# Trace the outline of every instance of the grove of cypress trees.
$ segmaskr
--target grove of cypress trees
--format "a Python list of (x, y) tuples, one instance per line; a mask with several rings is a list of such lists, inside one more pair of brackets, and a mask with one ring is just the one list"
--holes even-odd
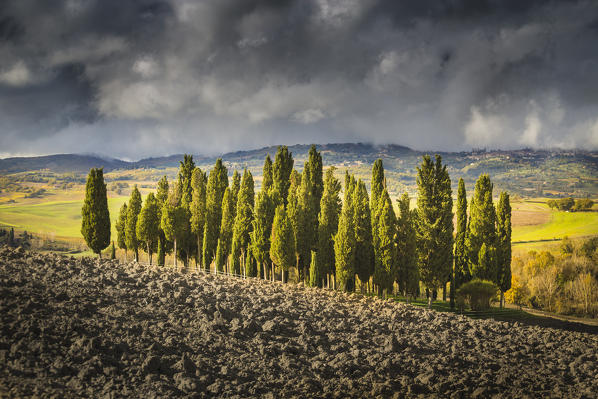
[(511, 210), (509, 194), (505, 192), (501, 192), (497, 208), (497, 254), (496, 254), (498, 274), (498, 283), (501, 293), (501, 302), (500, 307), (504, 306), (504, 293), (511, 288)]
[(479, 264), (479, 252), (482, 244), (486, 244), (488, 254), (493, 254), (496, 247), (496, 212), (493, 204), (492, 195), (493, 185), (488, 174), (482, 174), (476, 182), (474, 193), (471, 202), (468, 229), (465, 241), (465, 249), (467, 256), (469, 272), (473, 278), (485, 279), (498, 283), (498, 274), (493, 259), (484, 257), (488, 262), (483, 266)]
[(215, 260), (216, 270), (220, 272), (224, 272), (224, 267), (228, 260), (231, 250), (231, 244), (232, 240), (234, 219), (233, 197), (231, 189), (227, 187), (224, 194), (222, 206), (223, 211), (219, 237), (217, 246), (217, 250)]
[[(453, 231), (452, 194), (450, 178), (440, 155), (436, 155), (435, 161), (431, 160), (430, 156), (426, 155), (423, 159), (421, 166), (417, 168), (418, 173), (417, 180), (418, 189), (417, 210), (417, 221), (416, 232), (421, 281), (432, 291), (444, 286), (449, 279), (453, 262)], [(429, 296), (428, 306), (431, 307), (433, 296)]]
[(291, 183), (290, 180), (291, 173), (294, 165), (294, 161), (292, 157), (292, 153), (289, 152), (287, 146), (280, 146), (277, 151), (273, 167), (273, 188), (277, 191), (285, 206), (286, 207), (289, 188)]
[(160, 224), (161, 223), (158, 203), (153, 193), (149, 193), (146, 198), (145, 202), (138, 217), (136, 228), (136, 232), (139, 242), (145, 244), (146, 251), (148, 255), (148, 261), (151, 266), (152, 262), (152, 255), (156, 250), (158, 245)]
[(253, 229), (250, 234), (251, 248), (252, 253), (257, 263), (258, 269), (262, 270), (261, 274), (264, 279), (268, 278), (269, 271), (267, 265), (269, 260), (270, 240), (275, 209), (274, 204), (268, 192), (262, 189), (257, 195), (254, 210), (254, 216), (252, 224)]
[[(319, 269), (319, 274), (323, 279), (326, 275), (327, 287), (330, 288), (330, 277), (335, 275), (335, 266), (334, 237), (337, 233), (341, 208), (341, 202), (339, 194), (341, 189), (341, 185), (338, 179), (334, 177), (334, 167), (330, 167), (326, 172), (324, 183), (324, 189), (322, 198), (320, 204), (320, 213), (318, 219), (318, 243), (316, 256), (318, 258), (316, 263)], [(320, 281), (317, 285), (320, 286)]]
[(360, 179), (357, 183), (354, 193), (353, 207), (354, 209), (354, 223), (356, 247), (355, 252), (355, 270), (361, 283), (361, 292), (364, 293), (364, 288), (367, 284), (374, 271), (375, 258), (374, 254), (371, 219), (371, 212), (369, 206), (369, 198), (365, 184)]
[(219, 230), (221, 222), (222, 210), (222, 201), (226, 187), (228, 187), (228, 179), (227, 170), (220, 157), (216, 162), (208, 177), (206, 192), (206, 220), (204, 229), (203, 248), (202, 256), (204, 264), (204, 268), (208, 269), (214, 259), (219, 235)]
[(334, 238), (334, 246), (336, 281), (339, 290), (350, 292), (354, 290), (355, 262), (356, 241), (355, 236), (353, 200), (353, 192), (351, 178), (347, 176), (345, 190), (345, 200), (343, 204), (338, 224), (338, 230)]
[(467, 201), (464, 181), (461, 177), (458, 184), (456, 219), (456, 234), (455, 238), (453, 282), (451, 285), (451, 305), (453, 302), (456, 290), (463, 284), (471, 280), (465, 249), (465, 241), (467, 230)]
[(120, 249), (124, 249), (125, 253), (125, 263), (127, 257), (126, 232), (127, 205), (126, 203), (123, 203), (120, 209), (118, 218), (116, 222), (117, 238), (117, 244)]
[(413, 217), (414, 211), (410, 210), (410, 198), (406, 191), (398, 201), (399, 209), (399, 214), (397, 218), (396, 231), (397, 235), (396, 239), (397, 249), (397, 272), (395, 279), (399, 285), (399, 289), (407, 298), (416, 296), (419, 284), (419, 274), (417, 262), (416, 243), (416, 235)]
[(239, 274), (247, 272), (244, 268), (248, 250), (253, 217), (253, 211), (255, 198), (253, 177), (250, 171), (245, 169), (242, 179), (237, 201), (236, 212), (234, 223), (232, 239), (232, 263), (234, 273)]
[(295, 256), (295, 243), (291, 224), (286, 215), (286, 212), (283, 205), (279, 205), (276, 210), (272, 230), (270, 253), (270, 257), (273, 263), (281, 269), (281, 279), (284, 284), (285, 281), (285, 274), (294, 262)]
[(205, 227), (206, 215), (206, 191), (207, 175), (199, 168), (195, 168), (193, 172), (191, 181), (192, 193), (192, 200), (189, 208), (191, 215), (190, 224), (191, 232), (195, 235), (197, 248), (196, 255), (196, 264), (203, 265), (202, 259), (203, 237)]
[(386, 291), (392, 289), (396, 265), (395, 266), (396, 256), (395, 238), (396, 228), (396, 218), (388, 192), (384, 189), (377, 204), (379, 208), (378, 217), (377, 233), (378, 237), (377, 241), (379, 246), (376, 252), (375, 267), (373, 275), (373, 281), (378, 289), (378, 295), (381, 296)]
[(111, 226), (107, 200), (106, 186), (103, 176), (103, 168), (91, 168), (87, 178), (85, 198), (82, 208), (82, 223), (81, 232), (89, 248), (101, 258), (101, 251), (107, 247), (110, 243)]
[(127, 213), (125, 235), (127, 248), (133, 251), (134, 255), (134, 259), (137, 263), (139, 261), (138, 252), (138, 242), (136, 230), (137, 221), (142, 205), (141, 195), (136, 184), (132, 191), (127, 209)]

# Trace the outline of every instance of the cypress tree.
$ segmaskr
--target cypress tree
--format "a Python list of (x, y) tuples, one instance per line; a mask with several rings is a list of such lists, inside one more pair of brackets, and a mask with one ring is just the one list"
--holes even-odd
[(396, 258), (395, 235), (396, 231), (396, 218), (388, 192), (384, 189), (378, 202), (379, 211), (377, 212), (378, 216), (378, 229), (377, 233), (378, 237), (377, 241), (379, 246), (376, 252), (375, 267), (373, 278), (373, 282), (378, 288), (378, 295), (382, 295), (384, 291), (392, 289), (396, 268), (395, 264)]
[(250, 234), (251, 250), (259, 269), (264, 272), (260, 272), (266, 280), (269, 273), (268, 265), (269, 260), (270, 240), (275, 209), (274, 204), (268, 192), (262, 189), (258, 194), (256, 199), (254, 211), (254, 216), (252, 224), (253, 229)]
[(297, 205), (298, 211), (295, 216), (297, 220), (296, 243), (299, 256), (298, 268), (299, 278), (304, 280), (307, 284), (309, 281), (309, 265), (311, 257), (311, 251), (316, 249), (317, 241), (317, 237), (318, 215), (313, 190), (311, 175), (306, 169), (302, 175), (301, 184), (297, 192)]
[(320, 273), (320, 268), (317, 263), (317, 258), (316, 251), (311, 251), (311, 259), (309, 273), (310, 273), (309, 278), (309, 286), (314, 287), (320, 286), (322, 277)]
[(192, 201), (192, 194), (193, 190), (192, 183), (192, 176), (195, 169), (195, 164), (192, 155), (184, 154), (184, 158), (182, 162), (181, 160), (178, 175), (178, 180), (179, 198), (181, 198), (181, 201), (189, 205)]
[(116, 258), (116, 254), (114, 241), (112, 241), (111, 246), (111, 255), (110, 259), (113, 260), (117, 259)]
[[(160, 221), (162, 218), (162, 211), (163, 207), (167, 200), (169, 191), (169, 186), (168, 181), (166, 176), (163, 176), (158, 182), (157, 186), (156, 195), (156, 200), (158, 204), (159, 211), (159, 215)], [(167, 242), (164, 232), (160, 223), (159, 232), (158, 250), (157, 259), (157, 263), (159, 266), (163, 266), (165, 262), (165, 257), (170, 245)]]
[(142, 207), (142, 202), (141, 195), (136, 184), (132, 190), (127, 210), (127, 222), (125, 232), (126, 243), (128, 248), (134, 252), (134, 259), (137, 263), (139, 259), (138, 254), (138, 240), (136, 232), (137, 219)]
[(371, 212), (369, 206), (369, 198), (365, 183), (359, 180), (356, 187), (353, 204), (354, 212), (354, 222), (356, 246), (355, 257), (355, 269), (361, 283), (361, 292), (364, 293), (364, 287), (368, 282), (374, 271), (374, 260), (375, 262), (373, 243), (371, 219)]
[(370, 209), (372, 216), (371, 215), (372, 233), (374, 250), (377, 257), (376, 252), (379, 247), (378, 241), (378, 226), (377, 224), (379, 207), (378, 204), (381, 198), (382, 193), (384, 189), (385, 183), (384, 169), (382, 159), (377, 159), (374, 163), (372, 170), (371, 188)]
[(456, 219), (456, 231), (454, 257), (454, 275), (453, 284), (451, 284), (451, 303), (452, 303), (456, 290), (463, 284), (471, 280), (465, 250), (465, 241), (467, 230), (467, 201), (464, 181), (461, 177), (458, 184), (457, 206)]
[(346, 175), (345, 196), (338, 225), (338, 230), (334, 238), (335, 270), (336, 268), (336, 282), (340, 290), (349, 292), (354, 290), (355, 260), (356, 243), (355, 236), (353, 200), (353, 192), (351, 178)]
[(480, 258), (478, 254), (483, 243), (485, 243), (489, 253), (493, 252), (490, 248), (496, 248), (496, 214), (492, 199), (492, 193), (493, 187), (490, 178), (487, 174), (482, 174), (477, 181), (471, 202), (469, 223), (465, 243), (465, 249), (467, 256), (469, 272), (473, 278), (477, 278), (489, 280), (498, 284), (498, 274), (496, 268), (496, 264), (491, 263), (493, 259), (487, 259), (490, 263), (486, 263), (483, 267), (478, 263)]
[(267, 193), (272, 189), (273, 185), (273, 167), (271, 159), (269, 154), (267, 154), (264, 162), (263, 169), (263, 178), (261, 190)]
[(232, 213), (233, 221), (236, 216), (236, 209), (238, 198), (238, 196), (240, 189), (241, 176), (237, 170), (236, 169), (233, 173), (231, 188), (231, 197), (232, 209)]
[[(328, 280), (328, 287), (330, 287), (330, 276), (335, 274), (335, 261), (334, 242), (333, 238), (337, 234), (339, 221), (339, 216), (341, 209), (341, 202), (339, 194), (341, 189), (340, 181), (334, 177), (334, 167), (330, 167), (326, 172), (324, 183), (324, 189), (322, 198), (320, 204), (320, 213), (318, 219), (318, 247), (316, 255), (318, 259), (316, 263), (319, 269), (319, 275)], [(317, 285), (320, 286), (320, 281)]]
[(281, 279), (284, 284), (285, 281), (285, 274), (292, 265), (294, 261), (295, 249), (295, 243), (291, 224), (288, 218), (287, 218), (284, 206), (280, 205), (276, 210), (272, 230), (270, 253), (270, 257), (273, 263), (281, 268)]
[[(103, 176), (103, 168), (96, 169), (92, 168), (89, 173), (86, 184), (86, 192), (84, 202), (82, 208), (82, 223), (81, 232), (89, 248), (101, 258), (101, 251), (109, 245), (111, 231), (106, 189)], [(13, 232), (11, 241), (14, 240), (14, 230)]]
[(273, 184), (274, 188), (279, 194), (286, 208), (289, 188), (291, 183), (290, 180), (291, 173), (293, 169), (294, 161), (292, 157), (292, 153), (289, 153), (287, 146), (280, 146), (277, 151), (273, 167)]
[(320, 203), (323, 192), (323, 165), (321, 153), (318, 152), (315, 145), (311, 145), (308, 156), (308, 161), (303, 169), (308, 171), (311, 182), (312, 190), (312, 197), (314, 198), (316, 219), (320, 209)]
[(416, 245), (416, 236), (413, 215), (413, 211), (410, 210), (410, 198), (406, 191), (398, 201), (399, 209), (399, 214), (397, 218), (397, 237), (396, 241), (397, 247), (397, 272), (395, 279), (399, 286), (399, 290), (407, 297), (411, 296), (416, 297), (419, 284), (419, 273), (417, 264)]
[[(190, 213), (186, 207), (181, 205), (173, 206), (171, 201), (167, 201), (164, 205), (162, 212), (161, 226), (167, 239), (173, 242), (174, 263), (175, 269), (177, 266), (177, 259), (182, 253), (178, 248), (178, 243), (184, 242), (191, 234), (189, 221), (190, 217)], [(185, 260), (185, 267), (187, 264)]]
[(124, 249), (125, 253), (125, 263), (127, 255), (126, 234), (126, 228), (127, 208), (127, 204), (123, 203), (120, 209), (118, 218), (116, 222), (117, 238), (117, 244), (120, 249)]
[(231, 251), (231, 245), (233, 232), (234, 216), (233, 199), (232, 190), (227, 187), (224, 194), (222, 207), (223, 209), (220, 231), (220, 236), (218, 240), (217, 250), (215, 259), (216, 269), (220, 272), (224, 272), (224, 266), (227, 262)]
[(195, 235), (197, 248), (196, 255), (196, 263), (200, 265), (203, 263), (202, 260), (203, 236), (205, 227), (206, 215), (206, 191), (207, 175), (199, 168), (195, 168), (193, 172), (191, 181), (192, 191), (192, 201), (189, 208), (190, 208), (191, 217), (190, 224), (191, 232)]
[(208, 269), (214, 259), (219, 235), (219, 230), (221, 222), (222, 210), (222, 201), (226, 187), (228, 187), (228, 181), (227, 168), (223, 165), (221, 157), (219, 158), (210, 173), (208, 179), (206, 191), (206, 220), (204, 229), (203, 248), (203, 256), (204, 268)]
[[(418, 174), (417, 178), (418, 192), (417, 209), (418, 213), (416, 231), (421, 281), (432, 291), (444, 286), (449, 279), (453, 261), (453, 231), (452, 194), (450, 178), (439, 154), (433, 162), (427, 154), (423, 159), (421, 166), (417, 168)], [(428, 306), (431, 307), (432, 296), (429, 296)]]
[(511, 288), (511, 210), (509, 194), (505, 192), (501, 192), (497, 208), (497, 254), (496, 254), (498, 274), (498, 285), (501, 291), (501, 307), (504, 306), (504, 293)]
[(237, 202), (237, 210), (234, 222), (232, 241), (232, 263), (234, 273), (240, 274), (246, 272), (245, 268), (242, 269), (241, 261), (245, 267), (245, 264), (252, 226), (254, 201), (255, 201), (253, 176), (249, 170), (245, 169), (242, 179)]
[(148, 257), (148, 261), (151, 266), (152, 263), (152, 255), (157, 248), (158, 244), (160, 223), (161, 223), (158, 203), (153, 193), (149, 193), (138, 217), (136, 228), (136, 234), (140, 243), (144, 243)]
[(299, 251), (301, 247), (299, 242), (302, 236), (301, 227), (301, 211), (299, 207), (299, 199), (298, 194), (301, 178), (297, 171), (293, 170), (290, 176), (290, 185), (288, 191), (288, 195), (286, 209), (286, 214), (290, 224), (291, 224), (294, 240), (296, 244), (295, 247), (295, 266), (299, 273), (299, 259), (300, 255)]

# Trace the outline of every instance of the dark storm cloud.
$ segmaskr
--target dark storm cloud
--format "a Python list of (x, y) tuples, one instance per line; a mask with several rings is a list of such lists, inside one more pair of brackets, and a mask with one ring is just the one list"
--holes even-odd
[(421, 149), (459, 150), (474, 147), (569, 147), (598, 148), (598, 5), (591, 1), (441, 1), (317, 0), (259, 1), (255, 0), (163, 1), (67, 0), (60, 2), (9, 0), (0, 5), (0, 145), (3, 153), (98, 152), (130, 158), (184, 151), (211, 153), (278, 143), (364, 141), (402, 144)]

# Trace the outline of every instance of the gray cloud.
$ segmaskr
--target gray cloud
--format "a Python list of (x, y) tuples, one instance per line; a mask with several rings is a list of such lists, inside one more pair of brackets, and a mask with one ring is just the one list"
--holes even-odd
[(407, 145), (418, 149), (457, 150), (474, 147), (505, 148), (531, 147), (598, 148), (598, 3), (591, 1), (438, 1), (404, 2), (372, 0), (314, 0), (262, 1), (255, 0), (167, 1), (68, 0), (48, 3), (31, 0), (9, 0), (0, 5), (0, 149), (2, 155), (93, 151), (130, 159), (179, 152), (214, 153), (281, 143), (364, 141)]

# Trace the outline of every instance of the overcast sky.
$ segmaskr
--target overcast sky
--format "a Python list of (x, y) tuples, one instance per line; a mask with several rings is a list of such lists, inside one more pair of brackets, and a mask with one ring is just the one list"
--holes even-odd
[(484, 147), (491, 148), (552, 147), (598, 149), (598, 1), (467, 0), (428, 1), (330, 0), (183, 0), (161, 1), (84, 0), (53, 1), (3, 0), (0, 4), (0, 156), (81, 152), (92, 152), (130, 159), (184, 152), (211, 154), (275, 144), (350, 142), (396, 143), (423, 150), (458, 150)]

